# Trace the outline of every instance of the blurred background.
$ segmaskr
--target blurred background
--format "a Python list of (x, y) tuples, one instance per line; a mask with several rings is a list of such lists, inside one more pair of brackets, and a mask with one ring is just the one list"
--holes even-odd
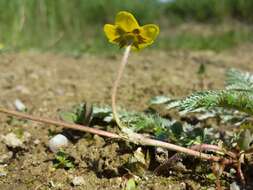
[(155, 23), (160, 25), (161, 31), (158, 42), (154, 44), (152, 48), (169, 50), (170, 49), (210, 50), (219, 51), (234, 47), (243, 43), (249, 43), (253, 42), (253, 31), (252, 27), (253, 19), (253, 0), (92, 0), (0, 0), (0, 51), (22, 51), (34, 49), (42, 51), (71, 52), (76, 54), (85, 52), (92, 53), (117, 51), (117, 47), (113, 46), (106, 41), (103, 32), (103, 25), (106, 23), (112, 23), (117, 12), (121, 10), (126, 10), (132, 12), (139, 20), (142, 24)]

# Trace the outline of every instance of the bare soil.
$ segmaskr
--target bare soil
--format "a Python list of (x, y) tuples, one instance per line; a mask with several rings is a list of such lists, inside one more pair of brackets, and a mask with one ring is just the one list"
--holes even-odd
[[(67, 109), (76, 104), (83, 102), (89, 102), (104, 105), (110, 105), (112, 84), (121, 56), (103, 55), (83, 55), (79, 58), (58, 54), (28, 52), (30, 53), (9, 53), (0, 55), (0, 106), (14, 109), (14, 100), (19, 99), (27, 106), (28, 112), (34, 115), (58, 119), (58, 109)], [(52, 161), (54, 156), (48, 149), (49, 129), (60, 133), (62, 129), (58, 127), (30, 122), (13, 125), (8, 125), (6, 115), (0, 115), (0, 134), (5, 135), (20, 128), (30, 133), (31, 137), (22, 150), (15, 150), (7, 148), (4, 143), (0, 141), (0, 156), (12, 151), (13, 156), (2, 163), (0, 169), (5, 171), (6, 175), (0, 177), (0, 190), (53, 189), (109, 189), (123, 189), (126, 180), (121, 171), (123, 165), (129, 157), (129, 153), (120, 154), (120, 143), (96, 136), (86, 135), (76, 143), (69, 146), (68, 151), (75, 160), (76, 166), (74, 170), (54, 169)], [(224, 88), (224, 72), (229, 68), (233, 67), (248, 71), (253, 71), (252, 55), (253, 45), (247, 45), (220, 53), (209, 51), (194, 52), (188, 51), (179, 51), (167, 52), (146, 50), (142, 52), (132, 54), (125, 72), (118, 95), (118, 105), (130, 110), (144, 110), (147, 106), (147, 101), (152, 97), (160, 95), (175, 97), (181, 97), (202, 88), (211, 89)], [(201, 180), (192, 178), (190, 173), (179, 177), (175, 176), (165, 177), (154, 176), (151, 170), (139, 183), (139, 188), (143, 190), (193, 189), (214, 189), (215, 184), (206, 183), (204, 188)], [(207, 72), (204, 77), (204, 85), (197, 73), (200, 63), (206, 64)], [(74, 186), (70, 183), (75, 176), (82, 176), (86, 182), (80, 186)]]

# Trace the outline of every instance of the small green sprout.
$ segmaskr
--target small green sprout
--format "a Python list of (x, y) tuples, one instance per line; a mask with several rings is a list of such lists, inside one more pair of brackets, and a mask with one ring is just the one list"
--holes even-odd
[(20, 128), (18, 128), (14, 130), (15, 135), (20, 139), (22, 139), (24, 135), (24, 129)]
[(16, 126), (24, 125), (28, 123), (28, 121), (24, 119), (19, 119), (15, 117), (11, 116), (8, 116), (7, 122), (9, 125)]
[(197, 74), (200, 76), (205, 74), (206, 72), (206, 67), (204, 63), (201, 63), (198, 68)]
[(74, 162), (74, 158), (73, 158), (63, 151), (62, 150), (58, 152), (57, 152), (55, 156), (54, 165), (53, 163), (55, 169), (56, 168), (60, 168), (69, 169), (73, 169), (75, 166)]
[(126, 186), (127, 187), (123, 190), (139, 190), (139, 188), (138, 188), (136, 183), (134, 179), (132, 178), (131, 178), (127, 181)]

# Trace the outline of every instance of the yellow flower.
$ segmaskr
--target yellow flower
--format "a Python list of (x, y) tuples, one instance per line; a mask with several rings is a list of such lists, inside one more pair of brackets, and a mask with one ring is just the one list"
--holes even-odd
[(131, 45), (133, 49), (141, 49), (153, 43), (159, 33), (159, 28), (157, 25), (153, 24), (149, 24), (142, 26), (140, 26), (135, 18), (131, 13), (124, 11), (120, 11), (116, 16), (115, 25), (109, 24), (105, 24), (104, 27), (104, 31), (110, 43), (118, 44), (121, 48), (125, 46)]

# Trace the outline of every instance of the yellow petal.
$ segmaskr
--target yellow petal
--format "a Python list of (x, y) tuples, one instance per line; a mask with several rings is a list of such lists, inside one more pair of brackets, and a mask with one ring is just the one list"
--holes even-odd
[(141, 44), (139, 45), (139, 49), (142, 49), (152, 44), (153, 42), (152, 40), (151, 42), (143, 44)]
[(148, 43), (152, 42), (151, 43), (155, 40), (159, 33), (159, 27), (157, 25), (153, 24), (149, 24), (142, 26), (140, 32), (141, 30), (141, 34), (140, 34)]
[(109, 24), (105, 24), (104, 26), (104, 30), (106, 37), (110, 40), (108, 41), (112, 42), (117, 38), (120, 36), (117, 34), (116, 26), (114, 25)]
[(131, 47), (131, 49), (137, 51), (142, 49), (152, 44), (153, 42), (152, 40), (151, 42), (140, 44), (138, 44), (138, 48), (134, 46)]
[(139, 28), (139, 25), (137, 21), (134, 16), (130, 13), (125, 11), (121, 11), (117, 14), (115, 24), (119, 26), (121, 28), (126, 32), (130, 32), (137, 28)]

